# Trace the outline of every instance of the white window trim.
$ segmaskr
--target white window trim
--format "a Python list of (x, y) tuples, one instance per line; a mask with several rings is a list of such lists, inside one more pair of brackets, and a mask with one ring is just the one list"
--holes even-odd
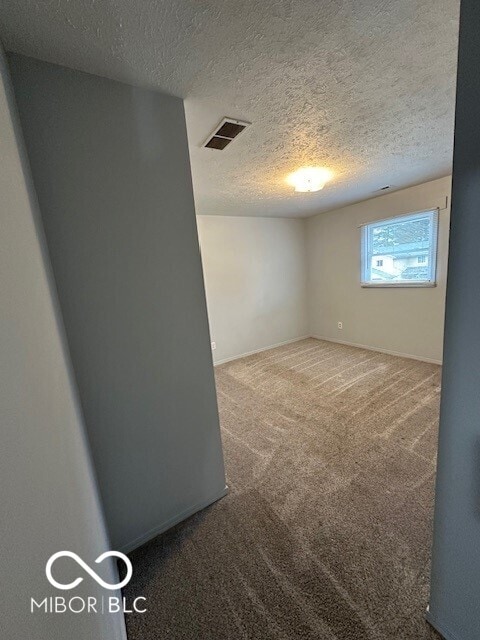
[[(361, 262), (361, 281), (360, 283), (362, 288), (417, 288), (436, 287), (438, 236), (438, 222), (439, 208), (433, 208), (406, 214), (401, 214), (378, 220), (374, 220), (361, 225), (361, 240), (360, 244)], [(379, 225), (383, 223), (389, 223), (396, 219), (414, 220), (427, 214), (431, 214), (432, 220), (430, 240), (429, 263), (431, 266), (431, 279), (422, 281), (398, 280), (394, 282), (383, 281), (379, 282), (372, 282), (368, 280), (369, 266), (368, 256), (370, 255), (369, 246), (369, 238), (370, 240), (369, 227), (372, 225)]]

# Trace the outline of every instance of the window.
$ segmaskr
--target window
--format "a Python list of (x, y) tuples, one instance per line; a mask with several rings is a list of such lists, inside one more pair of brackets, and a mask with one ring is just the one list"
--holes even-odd
[(362, 226), (361, 254), (362, 258), (362, 273), (361, 280), (362, 286), (435, 286), (436, 268), (437, 222), (438, 214), (437, 210), (428, 211), (396, 217)]

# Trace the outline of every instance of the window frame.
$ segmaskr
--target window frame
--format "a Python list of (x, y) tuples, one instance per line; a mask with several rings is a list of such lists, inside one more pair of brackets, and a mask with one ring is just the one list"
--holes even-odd
[[(437, 274), (438, 240), (438, 222), (439, 208), (428, 209), (412, 213), (396, 215), (388, 218), (372, 221), (361, 225), (360, 255), (361, 259), (360, 285), (364, 288), (420, 288), (433, 287), (437, 286), (437, 282), (436, 278)], [(418, 281), (408, 280), (397, 280), (393, 282), (385, 281), (373, 281), (369, 280), (369, 275), (371, 278), (371, 265), (373, 254), (371, 250), (371, 239), (372, 235), (371, 230), (373, 227), (391, 223), (398, 220), (407, 221), (411, 221), (420, 219), (427, 217), (431, 218), (429, 242), (428, 263), (431, 277), (427, 280)]]

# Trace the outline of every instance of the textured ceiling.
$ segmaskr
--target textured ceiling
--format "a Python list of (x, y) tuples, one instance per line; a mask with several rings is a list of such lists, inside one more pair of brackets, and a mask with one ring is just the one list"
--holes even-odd
[[(451, 170), (459, 0), (2, 0), (0, 32), (5, 48), (60, 64), (142, 86), (155, 87), (185, 98), (197, 213), (205, 214), (306, 216), (376, 195), (377, 190), (387, 184), (400, 188), (448, 174)], [(322, 192), (296, 195), (285, 182), (286, 175), (299, 167), (313, 164), (330, 168), (336, 175)], [(223, 152), (199, 148), (203, 141), (224, 115), (252, 122), (252, 126)]]

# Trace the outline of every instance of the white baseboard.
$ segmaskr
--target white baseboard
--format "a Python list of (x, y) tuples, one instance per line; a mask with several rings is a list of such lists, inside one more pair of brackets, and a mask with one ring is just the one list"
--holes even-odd
[(440, 360), (404, 353), (377, 347), (350, 342), (316, 335), (312, 335), (311, 337), (316, 339), (345, 345), (378, 352), (399, 357), (411, 359), (433, 364), (442, 365), (442, 361)]
[(239, 359), (265, 351), (300, 341), (312, 337), (309, 335), (306, 335), (288, 340), (278, 343), (273, 344), (254, 350), (230, 357), (214, 362), (214, 366), (216, 366)]
[(446, 640), (459, 640), (457, 636), (452, 633), (449, 629), (437, 621), (436, 617), (432, 614), (428, 606), (425, 615), (425, 617), (428, 623)]
[(155, 537), (171, 528), (206, 507), (212, 504), (225, 496), (228, 492), (228, 486), (225, 486), (223, 490), (207, 499), (196, 504), (148, 531), (120, 548), (119, 550), (124, 553), (128, 553), (139, 547)]

